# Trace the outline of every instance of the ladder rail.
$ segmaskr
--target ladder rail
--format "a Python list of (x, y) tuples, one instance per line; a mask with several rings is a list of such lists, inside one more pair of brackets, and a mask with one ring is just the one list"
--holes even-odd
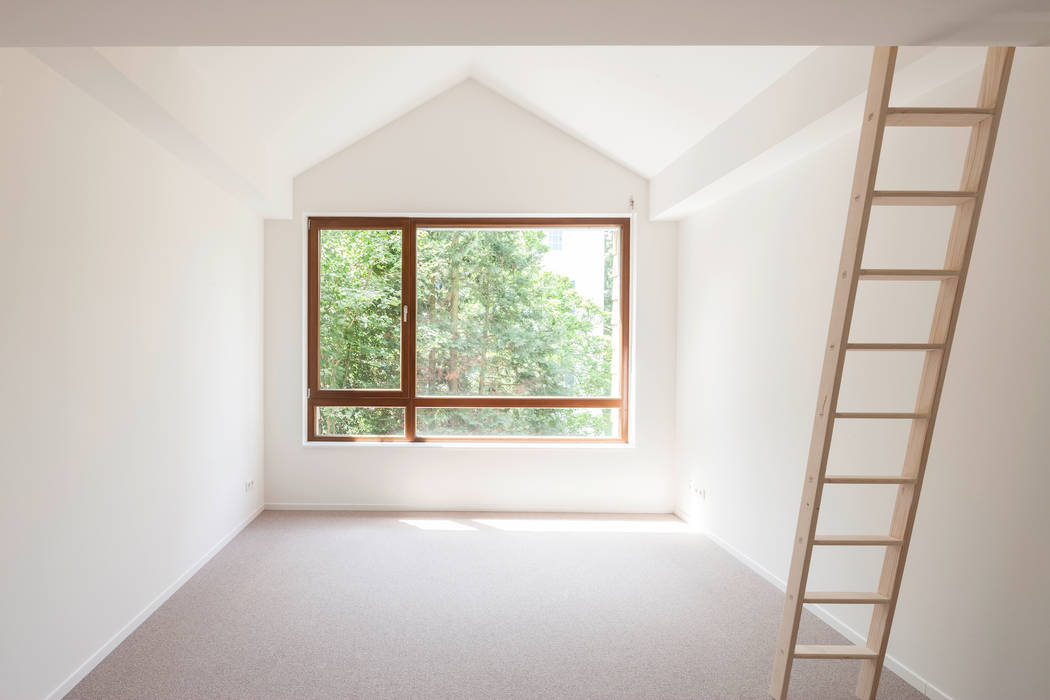
[(792, 563), (787, 586), (787, 597), (778, 637), (770, 695), (781, 700), (786, 698), (803, 606), (803, 593), (806, 587), (822, 491), (820, 487), (826, 468), (853, 310), (861, 266), (863, 245), (870, 216), (890, 94), (897, 53), (897, 47), (876, 47), (874, 54), (843, 245), (837, 279), (806, 475), (793, 549)]
[(960, 190), (975, 190), (974, 200), (957, 208), (952, 223), (944, 268), (960, 270), (958, 277), (941, 281), (929, 343), (944, 343), (940, 353), (928, 353), (925, 358), (915, 410), (930, 414), (925, 426), (913, 424), (906, 453), (903, 475), (915, 478), (914, 482), (899, 486), (889, 533), (902, 539), (902, 546), (886, 550), (878, 590), (890, 596), (887, 604), (875, 606), (869, 628), (868, 645), (878, 656), (862, 661), (856, 689), (857, 696), (865, 700), (875, 700), (906, 561), (944, 383), (983, 203), (1014, 54), (1013, 47), (991, 47), (988, 52), (978, 100), (978, 109), (992, 109), (991, 117), (973, 126), (968, 146)]

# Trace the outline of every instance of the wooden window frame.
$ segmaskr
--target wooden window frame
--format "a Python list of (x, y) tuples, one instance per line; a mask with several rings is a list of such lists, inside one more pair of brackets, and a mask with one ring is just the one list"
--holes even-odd
[[(630, 219), (626, 217), (583, 218), (363, 217), (308, 217), (308, 282), (307, 441), (312, 442), (531, 442), (554, 443), (628, 443), (630, 348)], [(619, 397), (562, 397), (444, 396), (416, 395), (416, 237), (418, 227), (477, 227), (537, 228), (615, 226), (620, 228), (620, 378)], [(397, 389), (319, 389), (319, 230), (396, 229), (401, 230), (402, 252), (402, 305), (407, 307), (407, 319), (402, 321), (401, 368), (401, 387)], [(618, 437), (513, 436), (419, 436), (416, 432), (415, 411), (416, 407), (569, 408), (611, 408), (619, 410), (620, 433)], [(326, 406), (399, 407), (405, 408), (405, 436), (348, 436), (320, 435), (316, 432), (318, 408)]]

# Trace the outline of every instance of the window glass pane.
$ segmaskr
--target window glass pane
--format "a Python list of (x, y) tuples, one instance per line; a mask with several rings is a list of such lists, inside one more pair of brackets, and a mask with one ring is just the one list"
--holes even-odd
[(619, 436), (619, 413), (618, 409), (596, 408), (449, 408), (418, 407), (416, 411), (416, 429), (419, 436), (496, 437), (566, 437), (615, 438)]
[(400, 380), (402, 247), (400, 230), (321, 230), (319, 234), (319, 372), (321, 389), (400, 389)]
[(419, 228), (417, 242), (417, 393), (421, 395), (618, 396), (620, 373), (619, 227), (593, 227), (465, 228)]
[(405, 409), (400, 407), (324, 406), (317, 408), (317, 423), (316, 434), (326, 436), (405, 436), (404, 420)]

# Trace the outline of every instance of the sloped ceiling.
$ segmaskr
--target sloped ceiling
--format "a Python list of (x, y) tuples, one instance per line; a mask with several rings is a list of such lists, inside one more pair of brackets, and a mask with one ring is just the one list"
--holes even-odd
[[(165, 147), (270, 218), (290, 215), (291, 178), (464, 80), (474, 79), (652, 182), (653, 217), (682, 218), (708, 203), (730, 177), (740, 185), (855, 127), (871, 61), (870, 47), (643, 46), (509, 47), (340, 47), (255, 47), (51, 48), (31, 50), (40, 58)], [(981, 48), (904, 50), (897, 67), (905, 101), (978, 66), (984, 53)]]
[(183, 148), (183, 157), (207, 168), (208, 174), (239, 195), (254, 188), (253, 200), (268, 217), (288, 212), (291, 178), (462, 81), (472, 77), (647, 179), (658, 172), (812, 52), (808, 47), (113, 47), (96, 49), (61, 48), (33, 49), (36, 55), (167, 147)]
[[(238, 48), (180, 48), (201, 78), (221, 90), (227, 102), (240, 106), (244, 123), (255, 129), (282, 167), (298, 173), (469, 76), (534, 112), (643, 176), (651, 177), (812, 51), (809, 47), (351, 47), (242, 47)], [(118, 57), (123, 50), (109, 50), (109, 56)]]

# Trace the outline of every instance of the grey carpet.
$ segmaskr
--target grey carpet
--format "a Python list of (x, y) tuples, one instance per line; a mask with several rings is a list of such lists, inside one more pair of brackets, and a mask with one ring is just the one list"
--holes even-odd
[[(321, 698), (404, 699), (765, 698), (783, 595), (702, 535), (691, 533), (505, 531), (477, 514), (369, 514), (266, 511), (191, 579), (67, 695), (66, 699), (308, 699)], [(792, 677), (792, 698), (851, 698), (859, 661), (798, 661)], [(838, 634), (807, 612), (800, 639), (810, 643), (846, 643)], [(899, 678), (886, 671), (878, 698), (901, 700), (923, 697)], [(448, 518), (469, 530), (422, 530), (398, 518)]]

